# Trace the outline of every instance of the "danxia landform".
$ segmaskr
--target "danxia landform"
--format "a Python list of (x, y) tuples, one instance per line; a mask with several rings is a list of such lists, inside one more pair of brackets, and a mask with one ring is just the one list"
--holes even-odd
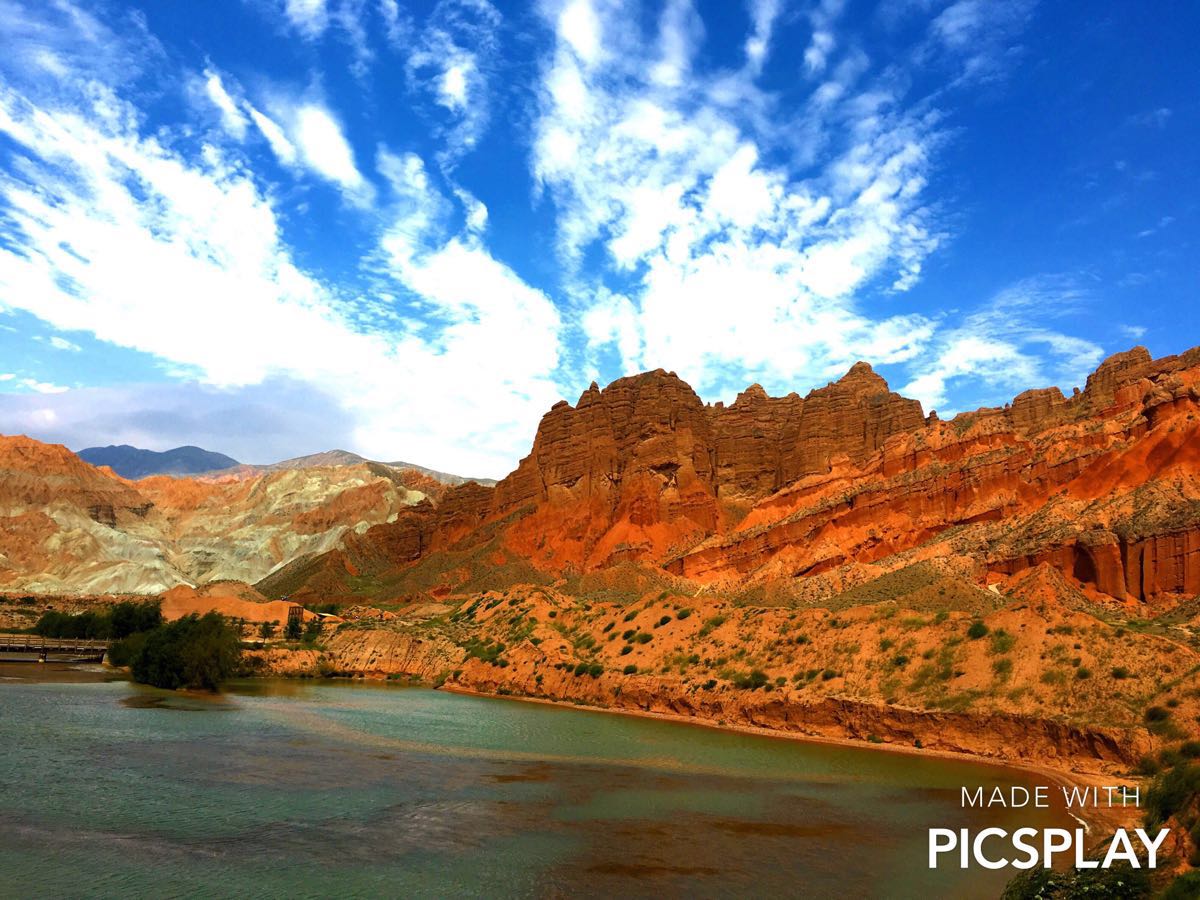
[(1197, 734), (1200, 694), (1200, 348), (1157, 360), (1140, 347), (1110, 357), (1070, 396), (1055, 388), (1027, 390), (1007, 404), (942, 419), (896, 392), (865, 362), (809, 394), (774, 397), (752, 384), (731, 405), (706, 404), (675, 374), (660, 370), (627, 377), (552, 407), (538, 424), (529, 456), (495, 485), (333, 454), (290, 466), (236, 467), (202, 476), (125, 479), (59, 448), (19, 436), (0, 440), (0, 626), (21, 627), (47, 607), (76, 609), (130, 594), (163, 595), (167, 617), (214, 608), (244, 624), (248, 641), (298, 603), (320, 619), (317, 639), (300, 644), (270, 637), (252, 654), (263, 672), (421, 679), (447, 688), (564, 701), (817, 736), (849, 738), (1096, 772), (1129, 772), (1143, 758)]

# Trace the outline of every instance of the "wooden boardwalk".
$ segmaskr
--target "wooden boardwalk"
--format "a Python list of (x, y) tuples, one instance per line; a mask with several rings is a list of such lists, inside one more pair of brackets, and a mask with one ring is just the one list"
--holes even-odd
[(66, 657), (75, 659), (101, 661), (109, 646), (110, 641), (98, 639), (50, 638), (32, 634), (0, 634), (0, 660), (11, 654), (36, 655), (39, 659), (60, 658)]

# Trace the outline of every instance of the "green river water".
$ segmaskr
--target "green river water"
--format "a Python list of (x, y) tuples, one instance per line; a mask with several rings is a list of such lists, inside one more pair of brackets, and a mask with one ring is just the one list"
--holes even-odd
[(959, 786), (1033, 783), (1018, 773), (956, 761), (731, 733), (674, 723), (396, 686), (292, 681), (246, 682), (216, 701), (183, 697), (112, 680), (97, 670), (0, 664), (0, 896), (406, 897), (763, 896), (930, 898), (997, 897), (1006, 873), (926, 869), (928, 827), (1064, 825), (1052, 811), (962, 811)]

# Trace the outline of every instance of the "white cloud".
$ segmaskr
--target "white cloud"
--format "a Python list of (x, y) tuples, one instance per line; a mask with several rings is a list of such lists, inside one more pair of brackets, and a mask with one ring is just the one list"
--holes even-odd
[(326, 0), (284, 0), (284, 14), (293, 27), (306, 37), (316, 37), (322, 34), (328, 26), (329, 16), (326, 6)]
[(1003, 76), (1017, 46), (1015, 41), (1031, 15), (1037, 0), (1006, 0), (1002, 2), (987, 0), (957, 0), (936, 16), (930, 26), (931, 44), (925, 48), (924, 57), (940, 55), (952, 61), (960, 83), (987, 81)]
[(594, 347), (615, 344), (621, 357), (621, 363), (623, 371), (636, 371), (645, 368), (641, 334), (639, 327), (637, 310), (629, 298), (617, 294), (605, 293), (585, 311), (582, 317), (581, 326), (589, 346)]
[[(21, 377), (11, 373), (0, 374), (0, 381), (14, 385), (34, 394), (43, 395), (61, 394), (71, 390), (67, 387), (58, 385), (51, 382), (45, 382), (27, 377)], [(8, 433), (25, 430), (23, 429), (12, 429)]]
[(401, 9), (397, 0), (378, 0), (378, 11), (384, 23), (384, 33), (388, 42), (394, 46), (399, 46), (408, 38), (412, 28), (411, 20), (407, 13)]
[(433, 104), (426, 112), (446, 145), (438, 160), (444, 168), (451, 168), (463, 156), (473, 150), (488, 127), (491, 113), (491, 75), (497, 59), (498, 46), (496, 36), (503, 17), (488, 0), (440, 0), (429, 19), (420, 30), (409, 55), (406, 66), (410, 87), (417, 96), (428, 96)]
[(74, 343), (59, 336), (49, 336), (48, 343), (54, 348), (62, 351), (73, 352), (81, 352), (81, 347)]
[(803, 58), (807, 69), (810, 75), (818, 75), (825, 70), (837, 44), (834, 29), (835, 24), (843, 9), (845, 0), (820, 0), (810, 12), (809, 19), (812, 30), (811, 38)]
[(208, 97), (220, 113), (222, 124), (236, 140), (243, 140), (246, 134), (248, 123), (246, 116), (227, 91), (219, 74), (208, 69), (205, 73), (204, 89)]
[[(250, 121), (266, 141), (279, 162), (289, 168), (307, 171), (337, 186), (348, 200), (358, 206), (367, 207), (374, 199), (374, 188), (359, 169), (352, 146), (335, 114), (315, 97), (297, 98), (276, 91), (267, 97), (270, 117), (245, 99), (238, 105), (225, 90), (222, 82), (218, 80), (222, 94), (238, 117), (241, 127), (239, 132), (222, 114), (226, 129), (240, 142), (245, 136)], [(211, 75), (207, 84), (213, 84)]]
[(755, 74), (761, 71), (769, 53), (771, 38), (775, 23), (781, 11), (782, 0), (750, 0), (750, 10), (753, 29), (751, 36), (747, 38), (744, 47), (748, 63)]
[(1156, 224), (1148, 228), (1139, 231), (1136, 236), (1140, 239), (1146, 238), (1152, 236), (1173, 224), (1175, 220), (1173, 216), (1161, 216)]
[(945, 410), (952, 383), (959, 389), (973, 387), (980, 403), (1001, 403), (1015, 393), (1031, 387), (1054, 384), (1066, 389), (1080, 385), (1105, 355), (1097, 343), (1068, 335), (1051, 326), (1058, 320), (1068, 319), (1089, 301), (1087, 293), (1072, 279), (1059, 276), (1040, 276), (1021, 281), (1001, 291), (979, 310), (965, 316), (958, 326), (940, 332), (930, 355), (912, 367), (917, 374), (900, 392), (920, 400), (926, 408), (952, 414), (958, 410)]
[(303, 158), (313, 170), (330, 180), (340, 185), (352, 194), (360, 195), (369, 189), (355, 163), (353, 151), (340, 126), (327, 109), (312, 103), (305, 103), (294, 110), (293, 137)]
[(1140, 340), (1147, 332), (1147, 328), (1139, 325), (1133, 325), (1123, 324), (1118, 326), (1118, 331), (1127, 338), (1134, 340)]
[(286, 166), (295, 165), (298, 155), (295, 147), (278, 124), (255, 108), (247, 105), (247, 113), (265, 139), (278, 160)]
[(1131, 116), (1126, 120), (1126, 124), (1161, 129), (1168, 125), (1173, 114), (1173, 109), (1166, 107), (1159, 107)]
[[(593, 355), (615, 345), (627, 371), (636, 360), (673, 369), (708, 393), (751, 380), (788, 388), (799, 378), (822, 379), (860, 357), (896, 362), (913, 358), (934, 328), (920, 316), (899, 314), (874, 321), (858, 311), (855, 295), (880, 279), (897, 291), (915, 284), (923, 260), (940, 241), (923, 200), (936, 119), (903, 112), (883, 87), (839, 99), (815, 89), (809, 122), (829, 124), (820, 141), (837, 148), (822, 170), (802, 176), (789, 165), (769, 115), (756, 115), (772, 101), (739, 75), (708, 79), (693, 70), (703, 34), (684, 8), (667, 7), (653, 40), (642, 40), (623, 6), (576, 3), (544, 10), (559, 40), (544, 70), (533, 156), (534, 175), (556, 202), (560, 256), (573, 272), (571, 290), (581, 308), (580, 325)], [(601, 248), (609, 265), (598, 274), (582, 262), (592, 247)], [(850, 70), (838, 65), (835, 76), (849, 86), (863, 65), (852, 56)], [(841, 4), (827, 1), (819, 10), (821, 23), (833, 23)]]
[(601, 21), (591, 0), (568, 0), (558, 13), (557, 26), (558, 35), (584, 64), (591, 65), (599, 60), (603, 38)]
[[(473, 236), (442, 236), (448, 201), (420, 178), (406, 183), (426, 221), (412, 226), (413, 243), (387, 257), (386, 273), (411, 299), (390, 304), (344, 296), (297, 267), (284, 243), (274, 209), (241, 168), (211, 146), (195, 163), (183, 159), (154, 137), (142, 137), (136, 111), (106, 94), (90, 108), (74, 110), (38, 106), (7, 91), (0, 91), (0, 131), (29, 157), (21, 176), (0, 180), (0, 194), (15, 240), (0, 250), (0, 293), (4, 307), (28, 311), (58, 329), (91, 333), (103, 341), (153, 354), (180, 371), (220, 389), (242, 389), (275, 377), (319, 383), (353, 417), (356, 448), (370, 456), (423, 458), (448, 469), (501, 475), (528, 445), (530, 424), (560, 394), (548, 374), (557, 365), (559, 321), (553, 303), (488, 254)], [(312, 147), (330, 134), (305, 132), (306, 148), (339, 181), (353, 183), (351, 168), (336, 150), (323, 158)], [(369, 326), (383, 310), (394, 317), (385, 332)], [(57, 386), (30, 380), (24, 387), (52, 391)], [(387, 232), (404, 236), (404, 221)]]

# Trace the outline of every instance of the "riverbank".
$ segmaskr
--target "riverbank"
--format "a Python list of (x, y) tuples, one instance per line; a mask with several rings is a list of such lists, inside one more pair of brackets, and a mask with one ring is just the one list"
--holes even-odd
[[(568, 708), (599, 714), (611, 714), (671, 722), (718, 731), (740, 733), (767, 738), (956, 761), (988, 766), (998, 770), (1037, 776), (1043, 784), (1053, 789), (1122, 786), (1134, 789), (1140, 782), (1126, 773), (1115, 772), (1108, 774), (1020, 761), (1007, 760), (973, 753), (835, 736), (789, 732), (753, 725), (721, 723), (675, 713), (595, 706), (572, 701), (553, 700), (539, 697), (489, 693), (470, 689), (459, 684), (445, 684), (439, 689), (460, 695)], [(1096, 807), (1083, 810), (1078, 817), (1088, 830), (1102, 831), (1132, 826), (1140, 822), (1142, 811), (1133, 807)], [(1064, 804), (1056, 801), (1052, 808), (1062, 808)]]
[[(1008, 873), (927, 867), (927, 827), (1070, 827), (1056, 810), (962, 810), (959, 784), (1015, 787), (1035, 780), (967, 761), (931, 760), (800, 741), (772, 741), (723, 729), (694, 729), (645, 717), (604, 716), (536, 703), (507, 704), (451, 692), (310, 680), (260, 680), (233, 684), (220, 707), (126, 684), (9, 684), (2, 687), (7, 742), (0, 746), (0, 768), (12, 774), (11, 802), (0, 811), (0, 855), (11, 890), (22, 893), (133, 895), (209, 895), (227, 892), (230, 884), (252, 884), (264, 897), (309, 894), (465, 896), (486, 885), (492, 896), (784, 896), (801, 886), (816, 896), (956, 897), (987, 900), (1002, 891)], [(128, 702), (143, 695), (162, 696), (165, 703)], [(872, 865), (854, 863), (867, 848)]]
[[(981, 764), (1034, 776), (1051, 788), (1137, 784), (1129, 774), (1140, 754), (1149, 748), (1146, 737), (1005, 716), (889, 708), (844, 698), (822, 698), (811, 704), (777, 692), (716, 690), (711, 692), (679, 690), (679, 683), (646, 675), (578, 677), (561, 669), (544, 670), (527, 679), (508, 674), (516, 665), (499, 668), (473, 659), (459, 660), (460, 669), (447, 670), (446, 647), (436, 642), (389, 635), (389, 654), (371, 654), (365, 647), (373, 642), (368, 632), (340, 636), (324, 650), (269, 651), (266, 673), (295, 677), (330, 677), (330, 671), (354, 659), (361, 668), (354, 672), (341, 669), (341, 676), (377, 681), (400, 680), (429, 684), (453, 693), (662, 720), (751, 735)], [(1086, 825), (1103, 831), (1135, 823), (1141, 812), (1116, 808), (1085, 810)]]
[[(860, 750), (884, 751), (893, 754), (982, 765), (1003, 772), (1011, 772), (1049, 787), (1054, 809), (1062, 809), (1059, 787), (1105, 787), (1111, 785), (1135, 786), (1137, 782), (1123, 775), (1083, 771), (1077, 767), (1055, 766), (946, 749), (893, 742), (871, 741), (842, 736), (803, 733), (741, 723), (720, 722), (678, 713), (592, 705), (578, 701), (477, 690), (458, 682), (441, 684), (440, 691), (461, 695), (597, 713), (614, 713), (627, 717), (677, 723), (719, 732), (744, 734), (757, 737)], [(108, 682), (128, 679), (128, 671), (110, 666), (57, 664), (11, 663), (0, 667), (0, 681), (58, 683)], [(1100, 833), (1134, 825), (1140, 817), (1140, 810), (1115, 807), (1074, 810), (1088, 827)], [(160, 691), (146, 688), (144, 692), (122, 702), (128, 708), (156, 708), (167, 704)], [(314, 683), (344, 681), (372, 682), (381, 686), (395, 682), (377, 676), (367, 678), (322, 677), (306, 674), (287, 677), (289, 681)], [(175, 692), (169, 696), (200, 702), (205, 708), (221, 701), (216, 695)], [(276, 676), (256, 676), (250, 681), (269, 684)]]
[[(1108, 780), (1126, 775), (1162, 745), (1141, 720), (1140, 710), (1154, 702), (1155, 678), (1171, 665), (1158, 638), (1120, 632), (1083, 614), (1040, 615), (1028, 609), (1002, 611), (991, 617), (987, 639), (963, 639), (974, 619), (962, 615), (930, 616), (869, 607), (844, 611), (714, 608), (693, 609), (671, 601), (634, 607), (580, 602), (538, 589), (517, 595), (485, 596), (439, 620), (331, 629), (314, 648), (270, 648), (251, 655), (266, 674), (415, 679), (459, 691), (564, 703), (764, 733), (933, 753)], [(1126, 661), (1119, 684), (1081, 677), (1110, 664), (1119, 645)], [(1184, 722), (1194, 698), (1181, 679), (1176, 679), (1178, 719)], [(1080, 669), (1057, 661), (1077, 652)]]

